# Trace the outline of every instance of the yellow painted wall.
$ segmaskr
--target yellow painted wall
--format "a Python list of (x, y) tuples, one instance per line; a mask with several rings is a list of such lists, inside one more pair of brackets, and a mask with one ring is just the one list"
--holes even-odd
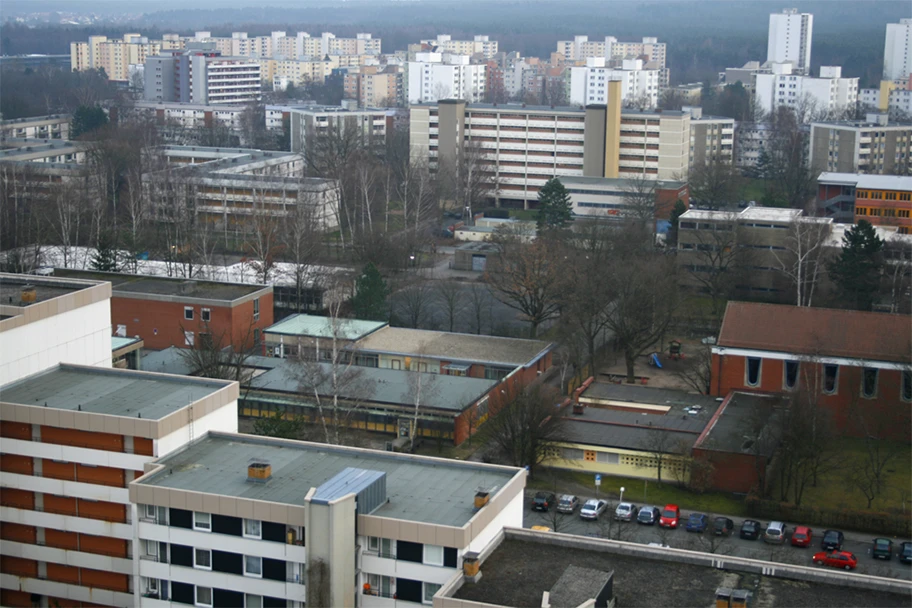
[[(647, 452), (570, 443), (560, 443), (551, 448), (543, 464), (547, 466), (591, 473), (646, 479), (657, 479), (657, 469), (654, 455)], [(683, 483), (689, 481), (689, 457), (666, 456), (662, 462), (662, 480)], [(584, 458), (567, 460), (563, 455), (563, 449), (583, 450)], [(617, 464), (598, 461), (598, 452), (617, 454)]]
[(621, 98), (622, 94), (620, 81), (612, 81), (608, 83), (606, 116), (605, 123), (605, 159), (604, 178), (618, 178), (619, 172), (620, 135), (621, 113)]
[(887, 80), (882, 80), (880, 84), (879, 103), (879, 110), (883, 112), (887, 112), (889, 108), (889, 101), (890, 93), (898, 87), (893, 81)]

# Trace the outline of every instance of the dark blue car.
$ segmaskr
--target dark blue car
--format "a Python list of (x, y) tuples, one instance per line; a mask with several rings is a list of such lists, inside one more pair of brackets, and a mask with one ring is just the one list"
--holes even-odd
[(687, 522), (685, 527), (686, 531), (691, 532), (703, 533), (708, 526), (709, 520), (707, 515), (700, 513), (692, 513)]

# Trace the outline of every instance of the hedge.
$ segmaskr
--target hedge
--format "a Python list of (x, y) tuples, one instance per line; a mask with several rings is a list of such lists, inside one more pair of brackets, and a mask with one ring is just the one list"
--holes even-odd
[(762, 499), (750, 494), (745, 500), (748, 513), (753, 517), (769, 520), (799, 522), (806, 525), (812, 525), (866, 532), (885, 536), (904, 537), (912, 536), (912, 518), (905, 514), (849, 509), (827, 509)]

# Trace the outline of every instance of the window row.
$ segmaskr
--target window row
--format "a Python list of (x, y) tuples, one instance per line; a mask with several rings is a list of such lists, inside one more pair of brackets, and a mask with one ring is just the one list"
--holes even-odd
[[(860, 395), (864, 398), (873, 399), (878, 396), (880, 369), (871, 367), (861, 367)], [(831, 395), (838, 393), (840, 365), (832, 363), (824, 363), (821, 367), (822, 375), (821, 392)], [(745, 368), (745, 385), (752, 387), (759, 387), (762, 382), (763, 359), (759, 357), (747, 357)], [(788, 389), (794, 389), (798, 385), (801, 362), (797, 360), (784, 360), (783, 365), (783, 388)], [(912, 371), (907, 370), (902, 373), (902, 382), (901, 395), (903, 400), (908, 401), (912, 400)], [(815, 364), (809, 373), (818, 373)], [(814, 383), (817, 378), (807, 380)]]
[(367, 552), (377, 554), (381, 557), (406, 561), (428, 565), (455, 568), (457, 567), (457, 557), (458, 553), (456, 548), (410, 542), (378, 537), (368, 537)]
[(279, 523), (199, 512), (149, 505), (139, 505), (140, 519), (160, 525), (196, 530), (202, 532), (224, 534), (253, 539), (303, 545), (303, 530), (297, 527)]

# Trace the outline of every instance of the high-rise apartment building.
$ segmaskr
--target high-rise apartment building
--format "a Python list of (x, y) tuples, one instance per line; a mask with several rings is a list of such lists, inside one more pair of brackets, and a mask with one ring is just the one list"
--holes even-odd
[(402, 99), (403, 90), (402, 83), (404, 74), (399, 66), (390, 65), (382, 69), (378, 66), (363, 66), (356, 71), (350, 71), (343, 76), (343, 88), (345, 99), (356, 99), (360, 108), (382, 107), (396, 107)]
[(886, 114), (869, 114), (864, 121), (833, 121), (812, 123), (810, 129), (809, 163), (815, 170), (844, 173), (906, 174), (912, 166), (912, 124), (890, 124)]
[(162, 41), (152, 41), (138, 34), (125, 34), (120, 40), (108, 40), (106, 36), (90, 36), (88, 42), (71, 42), (70, 47), (71, 71), (81, 71), (89, 69), (103, 69), (107, 75), (109, 80), (123, 82), (130, 81), (130, 66), (142, 65), (148, 57), (156, 55), (163, 49)]
[(205, 105), (224, 104), (242, 104), (260, 99), (261, 90), (261, 66), (257, 61), (243, 57), (224, 57), (211, 48), (213, 43), (203, 43), (210, 48), (193, 48), (182, 51), (175, 51), (149, 58), (146, 63), (144, 74), (145, 83), (144, 98), (148, 101), (193, 103)]
[(887, 24), (884, 55), (883, 79), (892, 81), (907, 80), (912, 74), (912, 18), (904, 18), (897, 24)]
[(426, 103), (446, 99), (458, 98), (476, 102), (482, 101), (485, 95), (487, 64), (472, 64), (469, 56), (427, 52), (417, 54), (415, 62), (408, 62), (408, 103)]
[(731, 164), (734, 159), (734, 136), (735, 122), (732, 118), (713, 116), (703, 116), (701, 107), (684, 107), (683, 109), (691, 114), (690, 127), (690, 163), (691, 167), (713, 162)]
[(840, 66), (821, 66), (818, 78), (794, 72), (792, 63), (772, 63), (768, 72), (754, 74), (755, 99), (763, 111), (768, 113), (780, 106), (796, 107), (809, 103), (813, 105), (813, 109), (819, 112), (836, 113), (847, 108), (854, 108), (858, 98), (858, 78), (842, 78)]
[(624, 59), (620, 68), (606, 67), (605, 57), (588, 57), (586, 61), (586, 67), (570, 67), (570, 88), (569, 103), (573, 105), (606, 104), (608, 92), (608, 82), (619, 81), (623, 103), (649, 108), (653, 108), (657, 105), (660, 76), (658, 70), (644, 69), (643, 61), (638, 59)]
[(666, 66), (666, 43), (659, 43), (655, 37), (644, 37), (641, 42), (620, 42), (615, 36), (608, 36), (602, 41), (590, 41), (587, 36), (575, 36), (573, 41), (558, 41), (556, 52), (569, 62), (583, 61), (591, 57), (603, 57), (616, 63), (626, 59), (643, 59), (645, 69), (658, 70), (660, 86), (668, 86), (670, 82), (670, 73)]
[(776, 63), (793, 62), (797, 72), (808, 73), (811, 65), (811, 50), (813, 26), (813, 15), (806, 13), (798, 13), (797, 9), (786, 9), (779, 13), (770, 14), (769, 27), (767, 61)]
[(483, 35), (478, 35), (474, 36), (473, 40), (453, 40), (450, 35), (440, 34), (435, 39), (421, 40), (419, 44), (433, 52), (472, 56), (478, 54), (482, 55), (484, 59), (488, 60), (493, 58), (498, 53), (498, 42), (490, 40), (489, 36)]
[(467, 145), (478, 149), (483, 164), (488, 164), (497, 181), (497, 192), (491, 196), (505, 205), (527, 207), (535, 203), (539, 189), (551, 177), (572, 176), (622, 178), (642, 177), (662, 180), (685, 179), (688, 172), (690, 141), (690, 114), (678, 111), (648, 112), (621, 109), (619, 81), (609, 84), (608, 104), (589, 105), (584, 109), (572, 107), (529, 106), (518, 104), (469, 104), (461, 100), (447, 100), (432, 104), (412, 105), (410, 115), (410, 145), (412, 158), (427, 159), (432, 169), (463, 155)]

